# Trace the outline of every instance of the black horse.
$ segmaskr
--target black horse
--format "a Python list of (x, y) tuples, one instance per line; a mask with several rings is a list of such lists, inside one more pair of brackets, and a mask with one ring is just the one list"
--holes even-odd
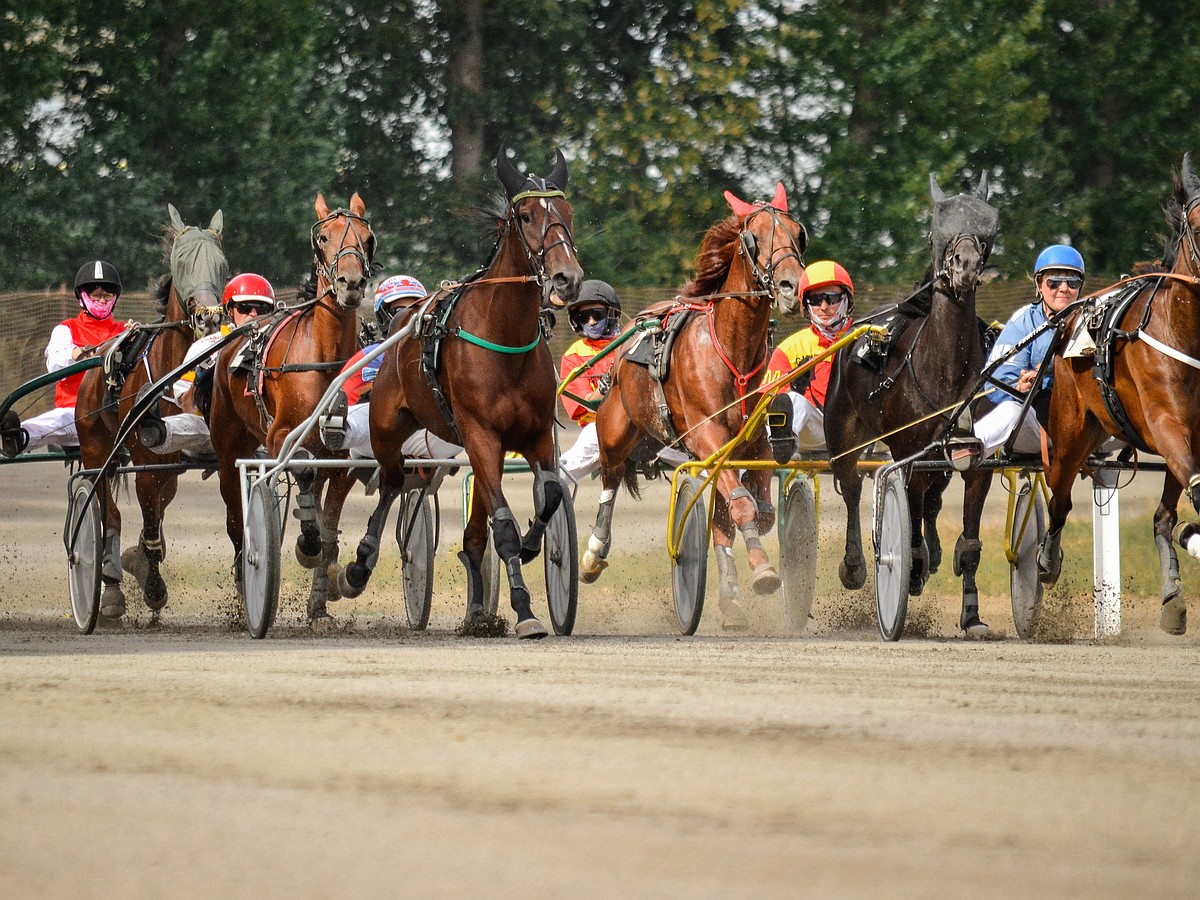
[[(970, 395), (986, 362), (986, 350), (975, 310), (975, 293), (998, 232), (998, 212), (987, 204), (987, 178), (982, 176), (974, 195), (945, 196), (931, 173), (930, 182), (934, 208), (931, 231), (931, 260), (924, 289), (892, 313), (891, 330), (904, 329), (885, 349), (872, 348), (868, 336), (836, 355), (825, 409), (825, 425), (833, 473), (848, 511), (845, 554), (838, 573), (844, 587), (857, 590), (866, 583), (866, 570), (861, 541), (859, 511), (862, 477), (856, 468), (861, 451), (878, 439), (885, 443), (896, 460), (909, 458), (966, 425), (951, 420), (950, 412)], [(920, 594), (928, 577), (938, 569), (943, 555), (935, 524), (951, 472), (912, 469), (907, 485), (913, 559), (908, 593)], [(960, 628), (971, 636), (984, 636), (988, 627), (979, 620), (975, 575), (980, 559), (979, 523), (991, 480), (991, 471), (975, 469), (963, 475), (966, 483), (962, 533), (955, 547), (955, 571), (963, 576), (963, 594)]]

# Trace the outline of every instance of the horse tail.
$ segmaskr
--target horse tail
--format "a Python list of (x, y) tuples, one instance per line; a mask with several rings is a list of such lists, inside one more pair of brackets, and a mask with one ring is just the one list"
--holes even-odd
[(634, 500), (640, 500), (640, 489), (638, 480), (636, 467), (627, 463), (623, 476), (623, 485), (627, 491)]

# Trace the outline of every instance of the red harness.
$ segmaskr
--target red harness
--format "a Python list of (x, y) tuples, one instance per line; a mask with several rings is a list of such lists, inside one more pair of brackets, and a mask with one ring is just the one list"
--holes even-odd
[(743, 421), (748, 420), (746, 385), (765, 367), (770, 355), (764, 345), (764, 355), (759, 363), (749, 372), (742, 374), (731, 361), (721, 345), (715, 330), (715, 299), (704, 302), (691, 302), (681, 300), (663, 315), (662, 320), (664, 327), (671, 316), (682, 311), (704, 312), (707, 318), (711, 338), (719, 358), (734, 377)]

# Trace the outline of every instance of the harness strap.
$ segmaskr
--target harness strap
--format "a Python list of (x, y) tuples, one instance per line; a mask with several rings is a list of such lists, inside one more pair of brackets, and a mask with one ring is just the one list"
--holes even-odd
[(740, 411), (744, 421), (748, 419), (746, 387), (750, 380), (762, 370), (768, 361), (769, 355), (765, 346), (763, 357), (753, 369), (744, 374), (739, 371), (726, 354), (718, 338), (715, 328), (715, 304), (710, 302), (705, 304), (710, 333), (715, 348), (719, 357), (734, 377), (740, 403)]

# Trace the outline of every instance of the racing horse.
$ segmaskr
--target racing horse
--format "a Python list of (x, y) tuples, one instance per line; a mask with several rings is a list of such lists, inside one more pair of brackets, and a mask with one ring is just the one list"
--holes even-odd
[[(235, 339), (221, 351), (214, 366), (210, 418), (211, 438), (219, 464), (220, 491), (226, 506), (226, 528), (235, 551), (234, 567), (238, 590), (242, 592), (240, 558), (243, 540), (243, 517), (237, 459), (250, 457), (261, 444), (274, 459), (287, 435), (309, 417), (346, 360), (358, 350), (358, 310), (366, 293), (376, 242), (361, 197), (355, 192), (348, 208), (331, 210), (319, 192), (314, 206), (318, 220), (311, 229), (313, 297), (291, 309), (278, 312), (240, 339)], [(327, 571), (338, 560), (337, 526), (354, 479), (336, 470), (310, 468), (297, 473), (297, 515), (301, 525), (294, 552), (301, 564), (314, 570), (307, 612), (310, 619), (327, 618), (326, 602), (338, 598)], [(314, 428), (300, 448), (315, 456), (330, 457)]]
[[(1185, 484), (1193, 508), (1200, 513), (1200, 284), (1200, 180), (1187, 153), (1165, 213), (1172, 232), (1158, 270), (1137, 282), (1131, 300), (1104, 316), (1094, 356), (1065, 358), (1059, 352), (1054, 359), (1054, 385), (1046, 430), (1052, 449), (1046, 476), (1052, 494), (1046, 535), (1038, 556), (1039, 577), (1046, 584), (1056, 583), (1062, 567), (1061, 532), (1071, 507), (1071, 486), (1086, 459), (1111, 435), (1127, 441), (1135, 447), (1164, 457), (1167, 469), (1160, 501), (1153, 518), (1153, 533), (1162, 571), (1160, 628), (1175, 636), (1186, 632), (1186, 608), (1172, 536), (1178, 521), (1177, 505)], [(1178, 532), (1179, 543), (1194, 557), (1200, 558), (1200, 527), (1189, 522)], [(1064, 333), (1071, 333), (1074, 320), (1087, 312), (1079, 308), (1064, 323)]]
[[(487, 264), (464, 284), (437, 293), (420, 308), (399, 312), (392, 324), (393, 334), (417, 315), (426, 323), (419, 338), (401, 340), (386, 351), (372, 390), (370, 421), (372, 445), (381, 469), (379, 500), (353, 561), (338, 575), (339, 590), (348, 597), (362, 592), (377, 561), (382, 528), (404, 481), (402, 442), (420, 426), (465, 448), (474, 473), (474, 498), (459, 557), (467, 572), (468, 594), (465, 633), (486, 625), (481, 567), (490, 523), (497, 553), (506, 567), (517, 638), (542, 638), (548, 631), (534, 615), (520, 567), (537, 556), (545, 529), (561, 501), (562, 491), (557, 472), (554, 426), (557, 381), (555, 368), (542, 328), (540, 310), (543, 300), (562, 307), (577, 297), (584, 274), (576, 256), (572, 231), (573, 211), (564, 194), (569, 175), (561, 151), (548, 178), (520, 174), (502, 149), (493, 163), (505, 195), (488, 217), (499, 236)], [(505, 452), (521, 453), (534, 473), (535, 518), (524, 538), (502, 492), (501, 477)]]
[[(750, 204), (725, 191), (732, 214), (707, 229), (695, 259), (695, 276), (667, 308), (646, 311), (663, 317), (664, 334), (678, 328), (669, 351), (667, 377), (655, 378), (649, 366), (634, 361), (632, 349), (623, 351), (611, 368), (611, 388), (597, 410), (596, 428), (600, 451), (601, 499), (594, 528), (580, 565), (580, 581), (593, 583), (604, 570), (612, 543), (611, 525), (618, 487), (624, 483), (631, 496), (638, 497), (636, 473), (627, 463), (645, 439), (682, 447), (699, 459), (708, 458), (740, 433), (755, 402), (770, 353), (768, 331), (773, 308), (787, 315), (797, 311), (807, 231), (789, 215), (785, 188), (778, 183), (773, 201)], [(781, 579), (762, 546), (760, 535), (774, 526), (774, 510), (769, 501), (770, 471), (748, 471), (741, 481), (733, 470), (718, 473), (712, 535), (720, 572), (719, 601), (725, 628), (742, 629), (749, 623), (738, 601), (737, 573), (731, 550), (735, 524), (746, 543), (756, 594), (778, 591)], [(747, 443), (748, 458), (768, 460), (771, 452), (761, 429)]]
[[(76, 406), (76, 422), (83, 468), (100, 469), (111, 456), (121, 420), (130, 413), (140, 388), (181, 364), (193, 340), (216, 331), (221, 321), (221, 295), (230, 272), (222, 247), (223, 213), (217, 210), (206, 228), (185, 225), (175, 206), (167, 205), (170, 222), (165, 228), (164, 263), (169, 270), (152, 285), (152, 295), (159, 322), (129, 329), (113, 352), (111, 365), (88, 370), (81, 383)], [(111, 476), (102, 478), (96, 488), (104, 515), (106, 540), (103, 557), (101, 610), (108, 617), (120, 617), (126, 606), (121, 583), (125, 569), (135, 576), (147, 607), (156, 613), (167, 604), (168, 591), (159, 569), (166, 549), (162, 526), (165, 511), (177, 492), (178, 473), (159, 469), (137, 471), (134, 488), (141, 509), (143, 525), (137, 545), (120, 552), (121, 517)], [(178, 463), (180, 454), (157, 455), (144, 448), (134, 436), (129, 445), (131, 462), (138, 467)]]
[[(923, 288), (912, 298), (918, 314), (910, 318), (899, 308), (889, 326), (899, 333), (887, 347), (872, 349), (870, 335), (861, 338), (835, 355), (826, 403), (825, 426), (832, 471), (847, 508), (845, 551), (838, 573), (843, 586), (854, 591), (864, 586), (867, 572), (861, 540), (859, 511), (862, 481), (857, 465), (860, 454), (877, 440), (885, 442), (895, 460), (905, 459), (951, 435), (970, 435), (969, 424), (952, 421), (949, 412), (970, 397), (984, 367), (987, 353), (976, 313), (975, 295), (998, 233), (998, 212), (987, 203), (987, 178), (984, 172), (973, 195), (946, 196), (931, 172), (930, 185), (933, 208), (930, 238), (931, 258)], [(936, 522), (951, 473), (913, 469), (907, 482), (912, 548), (909, 594), (920, 594), (928, 577), (938, 570), (943, 555)], [(979, 619), (976, 577), (982, 546), (978, 536), (981, 516), (992, 478), (989, 470), (974, 469), (965, 473), (963, 529), (954, 549), (954, 571), (963, 578), (960, 630), (972, 637), (984, 636), (989, 628)]]

